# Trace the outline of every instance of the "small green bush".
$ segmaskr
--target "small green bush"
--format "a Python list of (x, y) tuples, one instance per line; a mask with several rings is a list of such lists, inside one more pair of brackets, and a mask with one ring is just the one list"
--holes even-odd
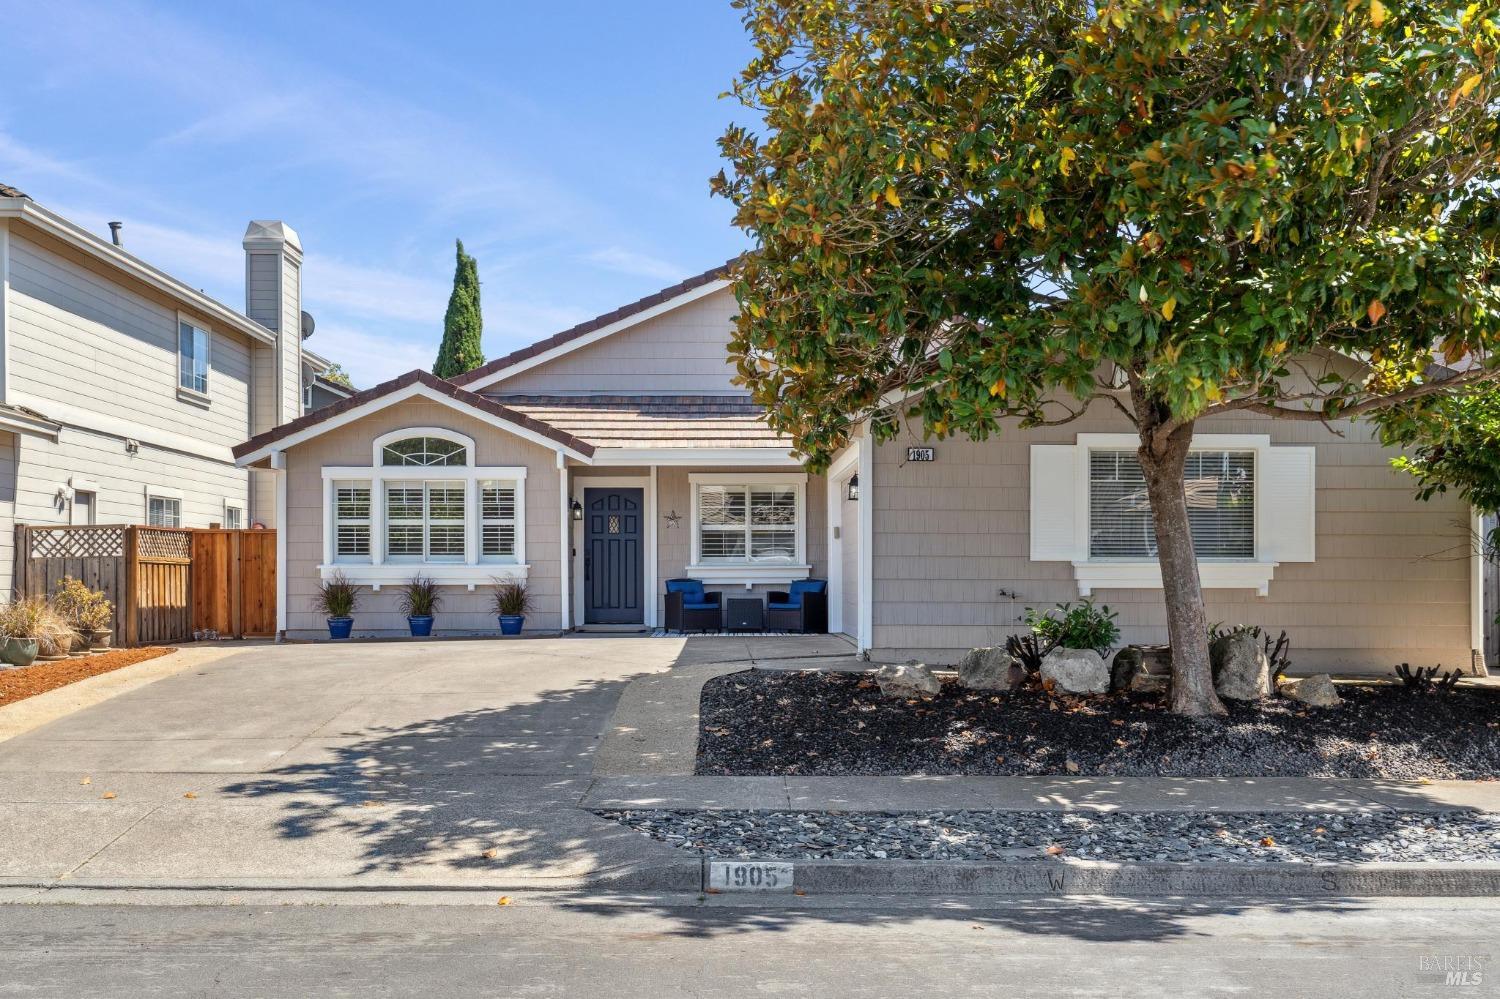
[(1026, 609), (1025, 622), (1046, 648), (1092, 649), (1105, 657), (1121, 636), (1115, 621), (1118, 615), (1106, 605), (1095, 605), (1091, 599), (1085, 599), (1077, 603), (1063, 603), (1050, 610), (1040, 612), (1033, 608)]

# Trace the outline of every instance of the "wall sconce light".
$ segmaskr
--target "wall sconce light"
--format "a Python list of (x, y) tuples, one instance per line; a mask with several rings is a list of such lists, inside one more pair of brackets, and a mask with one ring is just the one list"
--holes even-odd
[(848, 480), (846, 497), (849, 501), (857, 501), (859, 498), (859, 476), (856, 474)]
[(570, 505), (570, 513), (572, 521), (582, 521), (583, 517), (583, 509), (581, 504), (576, 498), (571, 500)]

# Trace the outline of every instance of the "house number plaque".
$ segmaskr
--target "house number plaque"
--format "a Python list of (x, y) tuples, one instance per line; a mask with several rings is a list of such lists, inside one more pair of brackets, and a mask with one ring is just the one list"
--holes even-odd
[(907, 462), (931, 462), (935, 460), (935, 449), (931, 447), (909, 447), (907, 450)]

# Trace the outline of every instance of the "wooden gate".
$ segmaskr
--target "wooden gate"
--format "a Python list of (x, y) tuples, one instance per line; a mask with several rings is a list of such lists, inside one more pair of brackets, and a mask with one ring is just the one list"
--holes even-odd
[(275, 531), (202, 530), (115, 525), (59, 527), (16, 525), (15, 591), (22, 596), (49, 596), (64, 577), (71, 576), (104, 593), (114, 605), (116, 641), (126, 646), (192, 640), (194, 630), (214, 630), (224, 637), (274, 635), (276, 618)]
[(192, 588), (192, 627), (194, 631), (211, 630), (223, 636), (243, 637), (273, 636), (276, 628), (276, 575), (275, 532), (263, 530), (210, 530), (194, 530), (192, 542), (193, 583)]

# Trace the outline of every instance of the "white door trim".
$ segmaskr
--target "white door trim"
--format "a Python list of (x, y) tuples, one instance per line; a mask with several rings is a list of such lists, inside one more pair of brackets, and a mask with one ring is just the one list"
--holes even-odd
[[(643, 626), (649, 628), (656, 627), (656, 600), (655, 589), (657, 573), (655, 467), (647, 476), (599, 476), (573, 475), (571, 481), (570, 498), (583, 504), (585, 488), (641, 488), (643, 492)], [(585, 592), (582, 583), (584, 579), (584, 553), (581, 541), (570, 531), (570, 538), (575, 542), (571, 576), (573, 583), (573, 621), (576, 627), (586, 626)]]
[(851, 470), (857, 470), (861, 443), (857, 438), (829, 467), (825, 475), (825, 493), (827, 542), (828, 608), (830, 633), (844, 633), (844, 623), (842, 619), (844, 582), (843, 575), (843, 548), (848, 525), (842, 524), (843, 498), (843, 480)]

